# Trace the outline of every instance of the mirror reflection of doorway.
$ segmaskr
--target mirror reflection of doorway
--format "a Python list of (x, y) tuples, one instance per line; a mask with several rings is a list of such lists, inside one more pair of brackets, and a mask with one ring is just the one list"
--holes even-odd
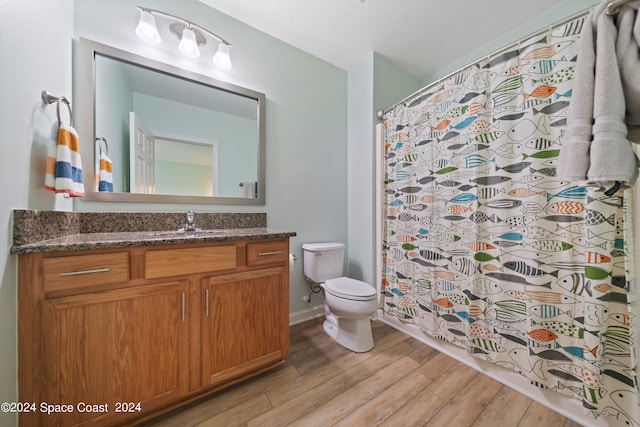
[[(131, 112), (131, 133), (132, 150), (141, 147), (151, 147), (152, 155), (146, 157), (136, 152), (131, 152), (131, 158), (136, 160), (131, 162), (131, 192), (162, 194), (178, 194), (197, 196), (219, 196), (218, 161), (218, 146), (216, 142), (150, 132), (147, 128), (144, 133), (139, 130), (145, 126)], [(143, 144), (137, 144), (141, 140), (146, 142)], [(144, 161), (138, 161), (137, 158), (144, 158)], [(147, 185), (150, 180), (154, 185)], [(140, 169), (146, 171), (141, 174)], [(154, 177), (149, 177), (150, 172)], [(137, 182), (133, 179), (135, 175)]]
[(175, 194), (179, 191), (186, 195), (201, 196), (217, 196), (219, 193), (218, 189), (217, 144), (213, 143), (205, 143), (193, 140), (165, 137), (156, 133), (155, 146), (156, 151), (155, 172), (156, 194)]
[(154, 169), (155, 165), (154, 158), (154, 136), (152, 133), (134, 112), (130, 112), (130, 189), (131, 193), (155, 194), (155, 173)]

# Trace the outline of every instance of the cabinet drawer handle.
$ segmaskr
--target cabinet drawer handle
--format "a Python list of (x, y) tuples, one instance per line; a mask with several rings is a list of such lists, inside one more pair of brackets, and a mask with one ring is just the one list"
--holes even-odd
[(261, 252), (257, 255), (262, 256), (277, 255), (282, 253), (282, 251), (273, 251), (271, 252)]
[(183, 323), (185, 321), (186, 313), (186, 296), (185, 292), (182, 292), (181, 296), (182, 312), (181, 314)]
[(205, 289), (205, 311), (206, 317), (209, 317), (209, 288)]
[(80, 271), (68, 272), (60, 273), (59, 275), (60, 277), (64, 277), (82, 275), (97, 273), (102, 273), (111, 271), (110, 270), (110, 268), (102, 268), (98, 269), (86, 270)]

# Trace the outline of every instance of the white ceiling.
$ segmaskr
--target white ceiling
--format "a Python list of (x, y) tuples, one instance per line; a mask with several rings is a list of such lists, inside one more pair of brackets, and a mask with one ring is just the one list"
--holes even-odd
[(360, 63), (372, 52), (376, 52), (417, 78), (424, 78), (443, 66), (453, 63), (460, 57), (484, 46), (489, 42), (540, 15), (547, 9), (557, 4), (557, 0), (343, 0), (199, 0), (219, 11), (341, 68), (347, 70)]

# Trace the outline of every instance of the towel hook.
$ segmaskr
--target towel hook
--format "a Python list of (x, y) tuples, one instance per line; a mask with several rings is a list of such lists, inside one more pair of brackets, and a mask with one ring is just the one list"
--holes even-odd
[(71, 108), (70, 101), (65, 97), (63, 96), (58, 99), (56, 109), (57, 116), (58, 120), (58, 122), (61, 126), (62, 123), (60, 115), (60, 103), (63, 102), (67, 105), (68, 110), (69, 114), (70, 126), (74, 125), (73, 124), (73, 114)]
[(56, 103), (56, 109), (57, 117), (59, 125), (63, 124), (62, 123), (60, 115), (60, 101), (66, 104), (69, 112), (70, 126), (74, 125), (73, 124), (73, 115), (70, 102), (67, 98), (63, 96), (61, 97), (57, 97), (52, 94), (48, 91), (44, 90), (41, 94), (42, 99), (45, 104), (49, 104)]
[(100, 142), (104, 143), (104, 153), (108, 155), (109, 155), (109, 149), (107, 141), (105, 137), (96, 137), (95, 139), (99, 144), (99, 149), (101, 153), (102, 151), (102, 144), (100, 144)]
[(41, 94), (42, 99), (45, 104), (51, 104), (58, 101), (58, 97), (55, 96), (48, 91), (47, 90), (43, 90)]

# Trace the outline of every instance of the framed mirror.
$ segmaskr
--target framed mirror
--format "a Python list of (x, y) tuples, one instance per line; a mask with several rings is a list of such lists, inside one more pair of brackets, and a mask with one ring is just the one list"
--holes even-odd
[[(265, 95), (254, 91), (82, 38), (78, 42), (74, 88), (76, 96), (74, 116), (81, 143), (86, 200), (99, 201), (265, 205)], [(110, 165), (111, 175), (105, 174)]]

